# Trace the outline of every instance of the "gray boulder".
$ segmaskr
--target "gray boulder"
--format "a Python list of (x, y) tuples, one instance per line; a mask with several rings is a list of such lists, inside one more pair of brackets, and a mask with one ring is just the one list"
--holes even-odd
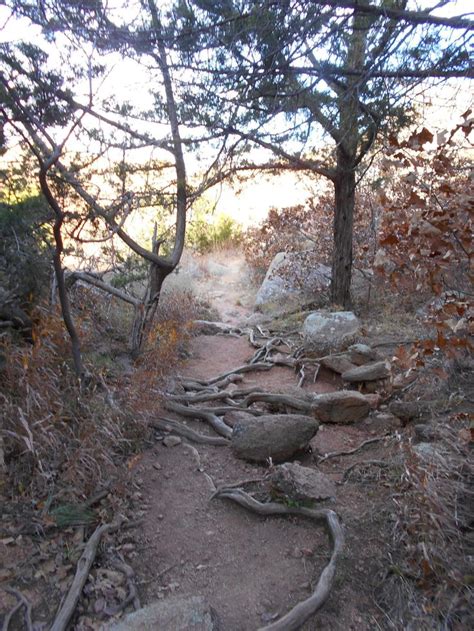
[(318, 430), (320, 424), (313, 418), (308, 416), (296, 414), (276, 414), (250, 418), (235, 424), (231, 440), (231, 449), (236, 457), (250, 461), (263, 462), (270, 458), (278, 463), (292, 457), (295, 453), (305, 448)]
[(387, 360), (378, 362), (367, 364), (353, 368), (341, 374), (343, 380), (352, 383), (359, 383), (371, 381), (376, 381), (389, 378), (391, 371), (390, 364)]
[(296, 463), (287, 463), (276, 466), (270, 477), (273, 486), (290, 499), (296, 501), (319, 501), (334, 497), (336, 494), (336, 487), (333, 481), (327, 476), (319, 471), (304, 467)]
[(219, 631), (219, 625), (217, 617), (214, 611), (202, 597), (169, 597), (163, 600), (157, 601), (139, 610), (129, 614), (116, 623), (107, 623), (101, 627), (101, 631), (153, 631), (162, 630), (185, 631)]
[(358, 421), (366, 417), (370, 410), (370, 401), (362, 394), (356, 391), (343, 391), (314, 395), (311, 402), (311, 411), (321, 422), (330, 423), (349, 423)]
[(313, 253), (307, 252), (290, 253), (280, 252), (274, 258), (270, 265), (264, 280), (256, 295), (255, 304), (255, 309), (260, 312), (278, 315), (289, 313), (310, 304), (318, 304), (322, 306), (327, 303), (326, 291), (329, 286), (331, 278), (331, 269), (323, 264), (309, 263), (308, 257)]
[(303, 331), (304, 344), (306, 348), (313, 349), (323, 353), (332, 350), (338, 350), (351, 343), (356, 338), (360, 328), (360, 322), (353, 312), (348, 311), (344, 312), (337, 312), (317, 311), (310, 314), (306, 319), (303, 325)]

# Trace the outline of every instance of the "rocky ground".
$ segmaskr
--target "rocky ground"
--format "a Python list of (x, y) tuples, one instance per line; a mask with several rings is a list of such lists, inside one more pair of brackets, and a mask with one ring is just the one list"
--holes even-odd
[[(222, 629), (248, 631), (264, 627), (310, 596), (330, 555), (331, 545), (324, 527), (298, 517), (262, 517), (222, 499), (211, 499), (217, 487), (248, 481), (245, 489), (264, 496), (268, 489), (261, 481), (271, 475), (272, 465), (268, 463), (251, 463), (237, 458), (228, 447), (201, 445), (182, 440), (166, 444), (159, 432), (156, 447), (145, 454), (133, 473), (147, 514), (130, 560), (137, 572), (143, 602), (150, 603), (179, 597), (180, 607), (192, 597), (200, 596), (215, 610)], [(305, 624), (304, 629), (377, 629), (384, 617), (376, 603), (376, 594), (385, 563), (391, 522), (390, 483), (401, 474), (396, 464), (398, 445), (395, 433), (399, 422), (387, 412), (375, 410), (363, 420), (353, 424), (322, 424), (305, 452), (291, 459), (309, 469), (322, 472), (335, 484), (335, 497), (318, 502), (318, 506), (335, 510), (344, 524), (345, 546), (339, 561), (334, 585), (325, 607)], [(215, 263), (202, 288), (223, 322), (236, 326), (256, 321), (249, 308), (252, 298), (242, 260)], [(198, 335), (192, 342), (189, 360), (182, 366), (181, 377), (185, 379), (209, 379), (242, 365), (255, 353), (246, 336)], [(247, 373), (238, 388), (259, 388), (268, 392), (297, 391), (300, 376), (290, 367), (276, 366), (270, 372)], [(322, 368), (315, 381), (307, 379), (300, 390), (305, 393), (329, 393), (342, 389), (342, 381), (336, 373)], [(319, 465), (320, 458), (330, 452), (348, 451), (373, 438), (378, 439), (356, 454), (329, 459)], [(394, 465), (386, 469), (369, 465), (349, 470), (356, 463), (381, 460)], [(212, 433), (202, 422), (186, 420), (187, 425), (203, 433)], [(168, 417), (183, 420), (179, 415), (163, 412)]]

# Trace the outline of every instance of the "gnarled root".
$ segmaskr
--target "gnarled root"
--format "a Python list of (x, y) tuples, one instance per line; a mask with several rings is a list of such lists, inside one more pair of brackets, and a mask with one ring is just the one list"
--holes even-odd
[(196, 443), (223, 446), (229, 445), (229, 440), (220, 436), (208, 436), (197, 432), (177, 421), (163, 417), (156, 418), (158, 419), (150, 421), (150, 425), (154, 428), (172, 433), (188, 439)]
[(247, 509), (262, 515), (279, 515), (283, 514), (304, 516), (319, 521), (324, 521), (328, 528), (332, 542), (332, 551), (330, 560), (322, 572), (312, 595), (299, 603), (285, 615), (275, 622), (259, 630), (262, 631), (296, 631), (324, 604), (330, 592), (334, 579), (337, 559), (341, 553), (344, 543), (343, 528), (336, 513), (329, 509), (314, 510), (302, 507), (288, 507), (274, 502), (266, 503), (261, 503), (240, 489), (226, 487), (218, 490), (212, 497), (230, 499)]

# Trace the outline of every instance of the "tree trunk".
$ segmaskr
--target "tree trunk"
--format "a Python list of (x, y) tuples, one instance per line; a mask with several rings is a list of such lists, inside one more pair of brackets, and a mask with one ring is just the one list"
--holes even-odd
[(352, 272), (352, 260), (353, 226), (355, 199), (355, 173), (352, 161), (340, 146), (337, 151), (337, 175), (334, 180), (335, 200), (333, 237), (334, 243), (332, 266), (331, 299), (332, 303), (348, 308), (352, 305), (350, 292)]
[(150, 272), (145, 300), (135, 308), (135, 312), (130, 341), (130, 345), (132, 357), (137, 357), (143, 349), (143, 345), (150, 331), (155, 316), (159, 301), (163, 282), (170, 272), (152, 263), (150, 266)]

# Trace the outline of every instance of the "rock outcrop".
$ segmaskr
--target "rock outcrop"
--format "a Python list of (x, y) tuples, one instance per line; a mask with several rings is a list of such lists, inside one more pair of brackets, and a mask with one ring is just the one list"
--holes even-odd
[(316, 304), (322, 306), (327, 303), (327, 290), (330, 284), (331, 268), (321, 264), (313, 264), (309, 266), (306, 262), (307, 252), (293, 253), (280, 252), (274, 258), (270, 265), (264, 280), (256, 296), (255, 303), (255, 310), (274, 315), (279, 315), (291, 312), (311, 304)]

